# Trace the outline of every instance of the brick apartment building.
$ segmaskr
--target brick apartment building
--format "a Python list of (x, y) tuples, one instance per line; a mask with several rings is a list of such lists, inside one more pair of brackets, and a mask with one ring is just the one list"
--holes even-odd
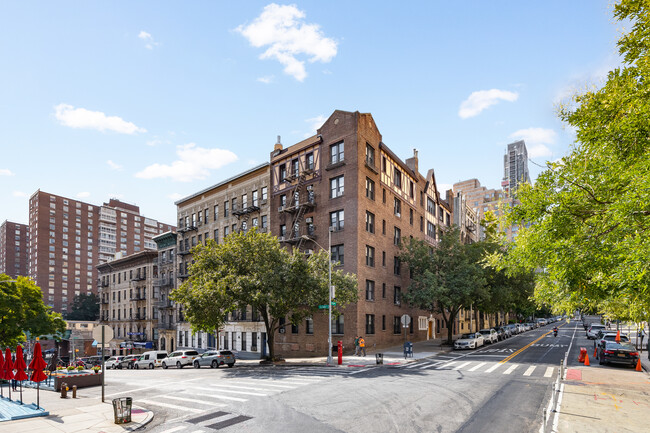
[[(329, 230), (332, 226), (332, 258), (340, 262), (343, 271), (355, 274), (358, 280), (359, 301), (342, 310), (343, 314), (331, 324), (334, 341), (341, 340), (347, 348), (351, 348), (356, 335), (363, 335), (368, 346), (383, 347), (402, 343), (405, 337), (399, 318), (406, 313), (412, 318), (408, 332), (410, 340), (423, 340), (445, 331), (440, 318), (431, 316), (428, 312), (412, 309), (402, 302), (402, 294), (409, 285), (409, 269), (399, 262), (401, 240), (411, 237), (424, 239), (434, 247), (443, 227), (451, 224), (450, 206), (439, 197), (432, 169), (424, 176), (419, 172), (417, 151), (404, 162), (387, 147), (371, 115), (336, 110), (315, 135), (287, 148), (278, 142), (271, 155), (271, 232), (288, 246), (295, 246), (306, 252), (320, 248), (327, 249)], [(292, 326), (276, 337), (277, 350), (281, 354), (323, 354), (327, 352), (328, 314), (317, 314), (297, 326)]]
[(55, 311), (65, 313), (71, 305), (74, 297), (78, 294), (96, 292), (97, 271), (96, 266), (112, 259), (117, 252), (127, 255), (157, 247), (152, 237), (175, 228), (174, 227), (140, 215), (138, 207), (113, 199), (100, 206), (87, 203), (38, 190), (29, 199), (29, 275), (42, 290), (45, 304), (53, 307)]
[[(260, 165), (180, 200), (176, 202), (178, 219), (177, 274), (179, 284), (187, 278), (189, 266), (192, 262), (191, 248), (210, 239), (214, 239), (218, 243), (230, 234), (256, 227), (259, 232), (266, 232), (269, 228), (270, 213), (269, 190), (269, 162)], [(250, 353), (250, 357), (259, 358), (266, 348), (266, 331), (262, 319), (249, 307), (230, 315), (227, 323), (214, 334), (203, 332), (193, 334), (188, 323), (183, 321), (182, 310), (178, 312), (178, 326), (177, 347), (205, 349), (220, 348), (240, 351), (240, 356), (247, 357), (246, 352)]]
[(125, 257), (116, 259), (97, 266), (100, 289), (100, 322), (113, 328), (114, 338), (110, 343), (111, 354), (140, 353), (146, 349), (157, 348), (158, 340), (158, 332), (157, 328), (159, 311), (157, 303), (160, 299), (159, 291), (154, 289), (154, 282), (158, 277), (158, 251), (144, 250)]
[(29, 243), (29, 225), (11, 222), (6, 220), (0, 226), (0, 274), (4, 273), (8, 275), (12, 278), (19, 276), (28, 276), (28, 265), (29, 253), (28, 249)]
[(157, 346), (159, 350), (165, 350), (171, 352), (177, 349), (177, 327), (179, 311), (174, 302), (170, 300), (169, 296), (176, 287), (177, 232), (167, 232), (152, 238), (157, 245), (158, 257), (158, 278), (154, 279), (153, 287), (154, 289), (154, 295), (157, 300), (153, 308), (158, 310), (157, 315), (158, 319), (155, 325), (157, 330)]

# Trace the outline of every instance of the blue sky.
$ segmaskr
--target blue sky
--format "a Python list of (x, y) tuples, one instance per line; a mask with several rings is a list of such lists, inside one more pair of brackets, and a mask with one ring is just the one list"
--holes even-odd
[[(58, 2), (10, 1), (0, 2), (0, 199), (0, 220), (28, 222), (28, 197), (37, 189), (98, 204), (113, 197), (139, 205), (143, 214), (173, 224), (177, 218), (174, 201), (267, 160), (278, 134), (286, 147), (310, 136), (335, 109), (372, 113), (385, 143), (405, 160), (418, 148), (421, 172), (432, 167), (441, 186), (474, 177), (493, 189), (500, 185), (505, 144), (524, 137), (533, 161), (539, 164), (562, 157), (574, 138), (556, 117), (557, 104), (573, 92), (602, 82), (608, 71), (619, 64), (615, 44), (622, 26), (613, 20), (609, 0), (543, 1), (433, 1), (383, 2), (304, 1), (293, 3), (202, 1), (181, 2), (119, 1)], [(541, 169), (529, 163), (533, 179)]]

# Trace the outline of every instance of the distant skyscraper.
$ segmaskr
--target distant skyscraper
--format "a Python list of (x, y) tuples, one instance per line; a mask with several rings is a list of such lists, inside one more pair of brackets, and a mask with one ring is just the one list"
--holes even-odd
[(504, 175), (502, 185), (506, 193), (510, 194), (516, 191), (517, 187), (522, 183), (530, 183), (530, 179), (527, 161), (528, 159), (526, 146), (524, 140), (520, 140), (515, 142), (508, 144), (506, 153), (504, 156)]
[(28, 276), (28, 256), (29, 234), (29, 226), (8, 221), (4, 221), (0, 226), (0, 272), (8, 275), (13, 278), (20, 276)]

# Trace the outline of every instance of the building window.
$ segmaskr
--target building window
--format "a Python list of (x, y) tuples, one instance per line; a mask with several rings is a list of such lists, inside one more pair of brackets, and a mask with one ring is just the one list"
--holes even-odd
[(401, 188), (402, 186), (402, 175), (401, 171), (394, 167), (394, 184), (397, 188)]
[(314, 333), (313, 322), (313, 318), (309, 317), (306, 320), (306, 334), (310, 334), (310, 335)]
[(264, 214), (261, 218), (261, 226), (263, 229), (267, 228), (268, 222), (268, 217), (265, 215)]
[(386, 329), (386, 316), (384, 315), (382, 315), (382, 331), (385, 331)]
[(382, 220), (382, 235), (386, 235), (386, 220)]
[(343, 161), (344, 159), (344, 143), (342, 140), (341, 142), (334, 144), (330, 146), (330, 164), (335, 164)]
[(432, 238), (435, 239), (435, 228), (433, 223), (429, 221), (427, 221), (427, 235)]
[(286, 166), (287, 165), (283, 164), (279, 166), (279, 182), (283, 182), (286, 178)]
[(217, 205), (214, 206), (214, 213), (213, 211), (214, 218), (213, 216), (215, 222), (216, 221), (218, 220), (219, 209), (219, 206)]
[(220, 230), (216, 229), (214, 231), (214, 240), (217, 245), (219, 242), (219, 231)]
[(397, 305), (401, 305), (401, 287), (397, 286), (394, 286), (394, 304)]
[(387, 160), (385, 156), (382, 156), (382, 172), (386, 173), (387, 171)]
[(299, 176), (299, 161), (298, 159), (294, 159), (291, 163), (291, 176)]
[(386, 189), (384, 188), (382, 188), (382, 203), (385, 204), (386, 204)]
[(314, 168), (314, 156), (313, 152), (309, 152), (311, 153), (307, 153), (305, 157), (305, 168), (308, 170), (313, 170)]
[(345, 245), (342, 244), (338, 245), (333, 245), (331, 248), (331, 260), (333, 263), (337, 263), (337, 262), (341, 265), (345, 264), (344, 263), (344, 246)]
[(229, 228), (228, 226), (224, 226), (223, 231), (223, 238), (225, 239), (229, 234)]
[(394, 213), (397, 217), (401, 217), (401, 202), (399, 199), (395, 198), (394, 201)]
[(248, 207), (247, 204), (248, 200), (248, 196), (247, 194), (243, 194), (242, 197), (242, 207), (240, 208), (244, 209)]
[(384, 251), (382, 251), (382, 266), (386, 267), (386, 252)]
[(394, 316), (393, 331), (394, 334), (401, 334), (401, 320), (400, 316)]
[(261, 188), (261, 200), (265, 201), (266, 199), (267, 201), (268, 188), (265, 186)]
[(375, 334), (375, 316), (372, 314), (367, 314), (366, 317), (366, 333), (367, 335), (371, 335)]
[(342, 175), (337, 177), (330, 179), (330, 198), (334, 198), (342, 196), (344, 193), (344, 176)]
[(371, 280), (366, 280), (366, 300), (370, 301), (374, 301), (375, 299), (375, 282)]
[(253, 190), (255, 191), (252, 191), (252, 205), (256, 207), (259, 205), (258, 195), (258, 191), (257, 190)]
[(372, 267), (376, 266), (375, 265), (375, 248), (370, 246), (366, 245), (366, 265)]
[(375, 165), (375, 149), (368, 143), (366, 143), (366, 164), (374, 169)]
[(431, 198), (427, 197), (427, 210), (431, 215), (435, 217), (435, 206), (434, 202)]
[(284, 237), (285, 235), (286, 237), (286, 225), (284, 224), (282, 225), (280, 225), (280, 236)]
[(394, 245), (399, 246), (401, 242), (401, 231), (398, 227), (394, 227)]
[(414, 199), (414, 184), (412, 180), (410, 180), (410, 198), (413, 199)]
[(375, 232), (374, 225), (375, 227), (375, 216), (373, 213), (366, 211), (366, 231), (367, 231), (374, 234)]
[(424, 230), (424, 219), (421, 215), (420, 217), (420, 231), (423, 232)]
[(229, 203), (230, 202), (226, 201), (224, 203), (224, 212), (223, 216), (226, 217), (228, 217), (229, 213)]
[(376, 199), (375, 198), (375, 182), (368, 178), (366, 178), (366, 197), (372, 200)]
[(291, 324), (291, 333), (294, 334), (298, 334), (299, 332), (299, 326), (297, 325)]
[(386, 284), (384, 283), (382, 283), (382, 298), (385, 299), (386, 297)]
[(286, 195), (284, 194), (283, 193), (280, 197), (280, 205), (281, 207), (285, 207), (287, 206)]
[(337, 317), (333, 317), (332, 320), (331, 326), (332, 334), (338, 334), (343, 335), (344, 333), (344, 315), (340, 315)]
[(400, 271), (401, 265), (399, 257), (395, 256), (394, 259), (394, 274), (396, 275), (400, 275), (401, 269)]
[(344, 227), (344, 210), (339, 210), (330, 213), (330, 227), (332, 227), (334, 231), (338, 231), (343, 229)]
[(413, 225), (414, 215), (413, 209), (409, 209), (409, 215), (410, 215), (409, 219), (410, 225)]

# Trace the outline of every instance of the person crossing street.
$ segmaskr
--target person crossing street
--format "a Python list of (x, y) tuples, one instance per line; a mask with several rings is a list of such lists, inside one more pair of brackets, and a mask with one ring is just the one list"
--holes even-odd
[(363, 337), (359, 337), (358, 343), (360, 351), (359, 352), (359, 356), (362, 350), (363, 353), (364, 358), (366, 356), (365, 341)]

